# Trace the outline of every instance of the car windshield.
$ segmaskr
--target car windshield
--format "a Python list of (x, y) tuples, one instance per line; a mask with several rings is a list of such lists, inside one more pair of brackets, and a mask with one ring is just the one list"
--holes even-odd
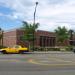
[(17, 45), (12, 48), (19, 48), (21, 46)]

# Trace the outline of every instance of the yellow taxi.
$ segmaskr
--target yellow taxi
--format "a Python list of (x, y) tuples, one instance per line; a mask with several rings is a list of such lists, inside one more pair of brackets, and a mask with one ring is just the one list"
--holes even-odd
[(20, 53), (21, 54), (22, 53), (29, 52), (28, 48), (27, 47), (23, 47), (19, 45), (16, 45), (11, 48), (7, 47), (9, 48), (4, 48), (0, 49), (0, 52), (4, 54), (11, 53)]

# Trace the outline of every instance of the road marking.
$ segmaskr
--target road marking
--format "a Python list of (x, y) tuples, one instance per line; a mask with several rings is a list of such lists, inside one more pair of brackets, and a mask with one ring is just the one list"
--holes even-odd
[(18, 62), (18, 60), (16, 59), (0, 59), (0, 61), (4, 61), (9, 62), (13, 61)]
[(25, 64), (29, 62), (27, 60), (25, 61), (20, 60), (16, 59), (0, 59), (0, 62), (11, 63), (17, 63), (17, 64), (21, 63)]
[(75, 65), (75, 63), (74, 62), (70, 63), (66, 63), (54, 64), (50, 63), (52, 64), (47, 64), (41, 63), (36, 60), (32, 59), (29, 59), (28, 62), (34, 64), (40, 65), (51, 66), (70, 66)]
[(53, 60), (60, 62), (72, 62), (73, 64), (73, 61), (65, 60), (61, 58), (51, 57), (48, 59)]

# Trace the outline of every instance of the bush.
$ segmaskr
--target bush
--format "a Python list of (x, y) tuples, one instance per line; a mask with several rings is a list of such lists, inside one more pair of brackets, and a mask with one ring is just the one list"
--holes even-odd
[(75, 46), (67, 46), (66, 49), (66, 51), (72, 51), (74, 47)]
[(50, 47), (35, 47), (35, 49), (33, 50), (38, 51), (60, 51), (60, 48)]
[(73, 50), (73, 46), (64, 46), (59, 48), (61, 49), (59, 50), (64, 51), (72, 51)]
[(36, 47), (35, 46), (34, 51), (73, 51), (73, 48), (75, 48), (74, 46), (65, 46), (61, 47)]

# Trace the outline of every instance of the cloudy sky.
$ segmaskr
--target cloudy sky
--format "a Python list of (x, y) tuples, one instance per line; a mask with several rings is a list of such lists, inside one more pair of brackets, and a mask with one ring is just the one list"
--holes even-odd
[(39, 22), (40, 24), (39, 28), (38, 29), (50, 31), (52, 31), (58, 27), (59, 26), (66, 26), (67, 29), (71, 29), (75, 30), (75, 0), (4, 0), (0, 0), (0, 27), (5, 30), (8, 30), (21, 27), (22, 26), (22, 22), (23, 20), (29, 22), (29, 23), (33, 23), (33, 15), (35, 6), (35, 2), (37, 2), (38, 1), (39, 3), (37, 7), (36, 16), (36, 22)]

